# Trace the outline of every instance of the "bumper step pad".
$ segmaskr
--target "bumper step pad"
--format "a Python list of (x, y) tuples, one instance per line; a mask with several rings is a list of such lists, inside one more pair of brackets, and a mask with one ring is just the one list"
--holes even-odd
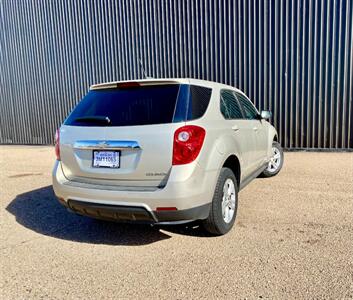
[(131, 222), (154, 223), (156, 222), (151, 213), (142, 207), (122, 206), (111, 205), (92, 203), (74, 200), (69, 200), (68, 203), (69, 208), (74, 212), (78, 214), (100, 219), (110, 220), (114, 221), (123, 222)]

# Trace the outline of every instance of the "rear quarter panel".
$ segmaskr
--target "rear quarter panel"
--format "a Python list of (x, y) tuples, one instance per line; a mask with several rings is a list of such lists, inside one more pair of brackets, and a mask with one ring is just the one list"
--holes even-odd
[[(206, 135), (202, 149), (197, 159), (198, 164), (207, 172), (212, 172), (216, 171), (217, 175), (217, 179), (222, 166), (229, 156), (234, 155), (237, 157), (240, 163), (240, 168), (245, 167), (242, 159), (242, 155), (239, 151), (240, 147), (239, 142), (235, 139), (232, 131), (226, 123), (220, 112), (219, 103), (220, 88), (214, 85), (213, 89), (211, 99), (205, 115), (201, 118), (187, 123), (187, 125), (195, 125), (203, 127), (206, 131)], [(214, 188), (216, 184), (216, 180), (214, 181)]]

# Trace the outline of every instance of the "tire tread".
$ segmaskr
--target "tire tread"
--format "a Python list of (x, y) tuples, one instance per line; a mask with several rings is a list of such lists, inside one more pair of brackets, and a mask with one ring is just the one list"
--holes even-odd
[[(222, 235), (228, 232), (233, 226), (236, 216), (237, 208), (238, 192), (238, 188), (236, 178), (232, 170), (228, 168), (222, 168), (216, 186), (211, 206), (210, 212), (208, 218), (203, 221), (203, 226), (206, 231), (214, 235)], [(234, 182), (236, 193), (236, 206), (233, 219), (229, 224), (225, 223), (222, 217), (223, 216), (219, 216), (219, 203), (223, 196), (223, 187), (224, 183), (227, 178), (231, 178)]]

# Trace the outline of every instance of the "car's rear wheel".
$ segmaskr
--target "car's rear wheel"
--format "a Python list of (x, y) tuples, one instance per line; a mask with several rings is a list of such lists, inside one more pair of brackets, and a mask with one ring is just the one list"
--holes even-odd
[(263, 172), (260, 177), (271, 177), (277, 175), (280, 171), (283, 165), (284, 158), (282, 146), (277, 142), (273, 142), (272, 147), (272, 154), (269, 162), (267, 167)]
[(237, 211), (238, 197), (238, 190), (237, 181), (235, 176), (231, 169), (227, 168), (222, 168), (217, 182), (216, 187), (211, 206), (210, 213), (207, 219), (203, 221), (203, 226), (205, 230), (212, 234), (217, 235), (222, 235), (228, 232), (232, 228), (235, 221)]

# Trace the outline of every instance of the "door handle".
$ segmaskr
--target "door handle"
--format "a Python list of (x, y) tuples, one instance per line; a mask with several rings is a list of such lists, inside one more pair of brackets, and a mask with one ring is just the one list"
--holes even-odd
[(255, 127), (252, 129), (257, 132), (259, 130), (257, 129), (259, 128)]
[(233, 131), (238, 131), (239, 129), (240, 128), (236, 125), (232, 126), (232, 128)]

